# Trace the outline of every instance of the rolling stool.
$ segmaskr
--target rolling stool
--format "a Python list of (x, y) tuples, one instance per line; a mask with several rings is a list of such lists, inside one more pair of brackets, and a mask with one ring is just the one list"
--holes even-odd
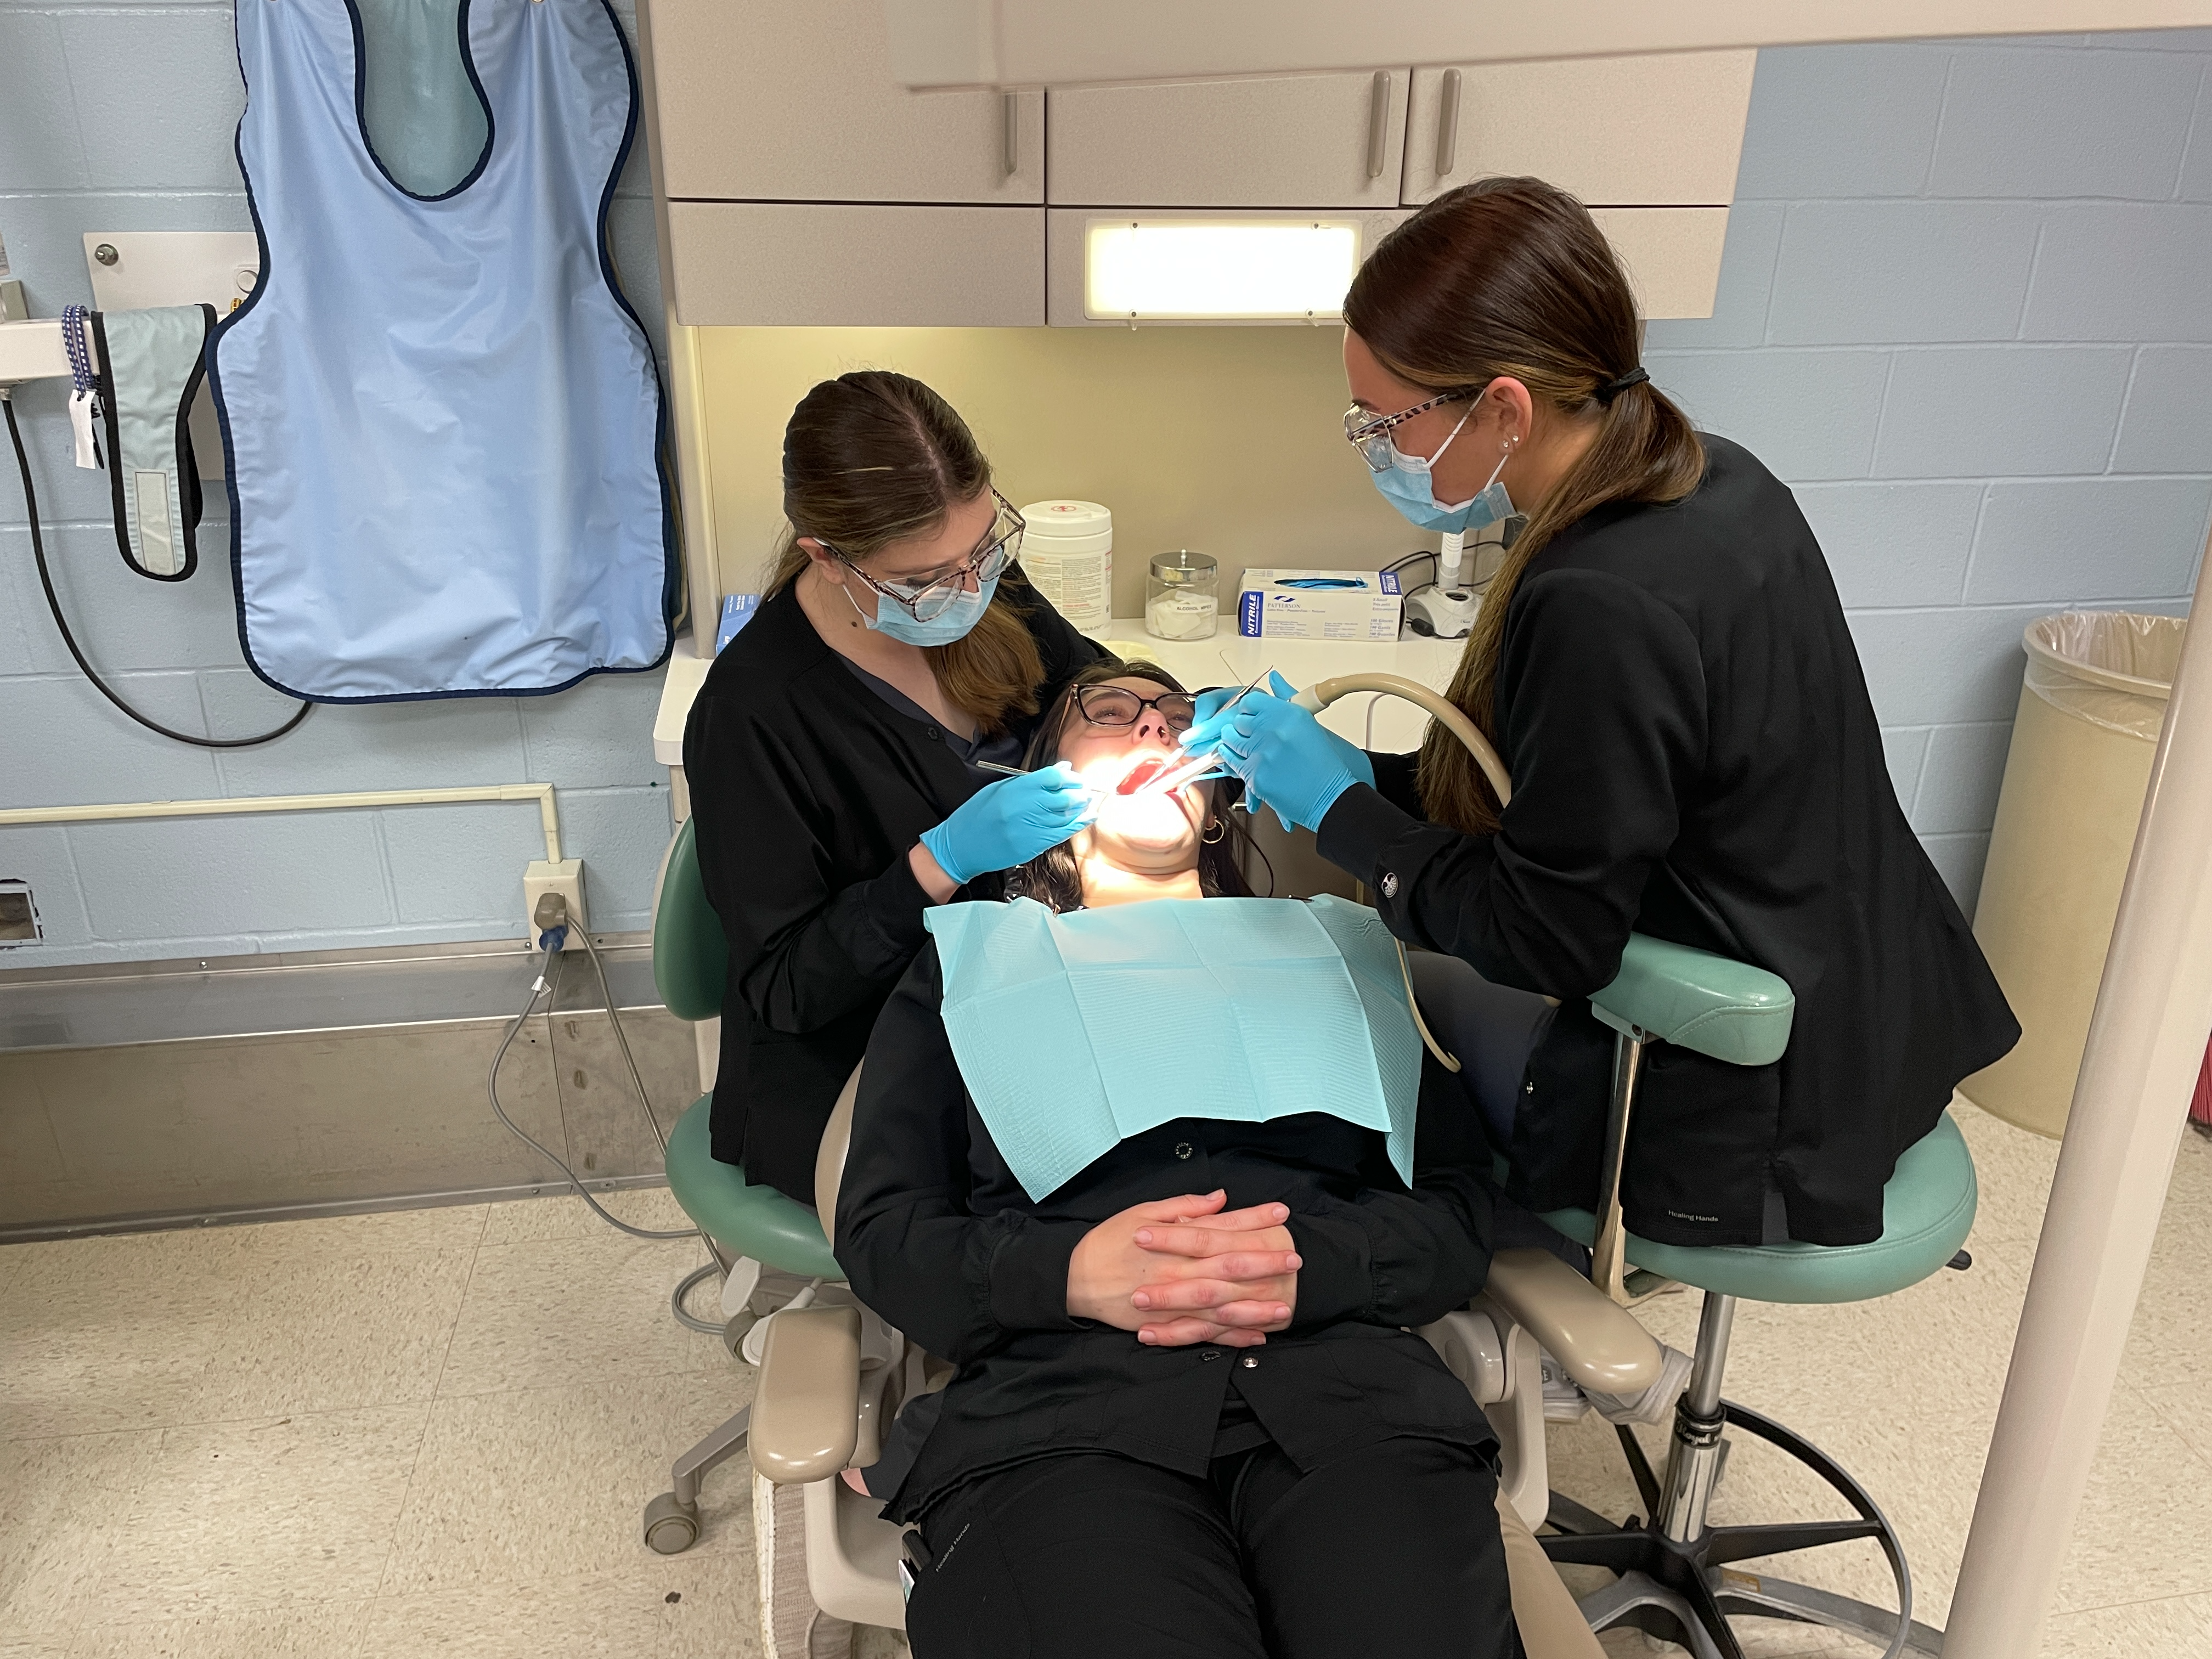
[[(665, 1167), (672, 1194), (708, 1238), (725, 1276), (740, 1261), (751, 1261), (809, 1279), (842, 1283), (843, 1278), (814, 1212), (771, 1187), (748, 1183), (741, 1169), (712, 1157), (709, 1128), (711, 1091), (689, 1107), (669, 1135)], [(720, 1014), (726, 976), (727, 947), (719, 919), (706, 897), (697, 865), (693, 820), (687, 819), (678, 832), (666, 859), (655, 908), (653, 958), (656, 986), (666, 1006), (680, 1018), (694, 1022)], [(745, 1447), (752, 1413), (750, 1406), (738, 1411), (674, 1461), (672, 1489), (649, 1501), (643, 1514), (644, 1540), (655, 1552), (672, 1554), (690, 1548), (700, 1534), (696, 1496), (704, 1474)]]
[[(1591, 998), (1594, 1012), (1618, 1034), (1598, 1212), (1565, 1209), (1544, 1219), (1593, 1249), (1592, 1279), (1620, 1302), (1674, 1281), (1704, 1292), (1693, 1373), (1677, 1411), (1663, 1479), (1654, 1472), (1630, 1429), (1618, 1431), (1648, 1517), (1619, 1525), (1554, 1494), (1548, 1519), (1559, 1534), (1540, 1540), (1553, 1563), (1601, 1565), (1619, 1577), (1581, 1603), (1593, 1631), (1623, 1625), (1686, 1645), (1697, 1659), (1744, 1659), (1729, 1613), (1785, 1619), (1837, 1629), (1885, 1646), (1883, 1659), (1942, 1652), (1942, 1633), (1912, 1620), (1910, 1574), (1899, 1537), (1870, 1495), (1831, 1457), (1782, 1425), (1720, 1395), (1737, 1300), (1808, 1304), (1869, 1300), (1908, 1287), (1948, 1265), (1969, 1266), (1960, 1251), (1976, 1214), (1977, 1180), (1965, 1139), (1948, 1115), (1901, 1155), (1884, 1191), (1884, 1232), (1869, 1244), (1685, 1247), (1653, 1243), (1626, 1232), (1618, 1194), (1644, 1047), (1662, 1040), (1740, 1065), (1770, 1064), (1786, 1049), (1795, 996), (1778, 976), (1710, 953), (1633, 935), (1615, 982)], [(1729, 1426), (1765, 1441), (1808, 1468), (1856, 1510), (1856, 1520), (1712, 1528), (1706, 1516)], [(1888, 1561), (1898, 1594), (1898, 1612), (1765, 1575), (1723, 1571), (1730, 1563), (1861, 1539), (1874, 1539)]]

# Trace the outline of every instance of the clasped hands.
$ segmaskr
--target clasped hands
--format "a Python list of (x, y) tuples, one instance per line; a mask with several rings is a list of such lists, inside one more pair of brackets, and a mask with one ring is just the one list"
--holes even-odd
[(1267, 1332), (1285, 1329), (1295, 1310), (1298, 1258), (1287, 1224), (1289, 1210), (1279, 1202), (1227, 1212), (1225, 1190), (1184, 1196), (1133, 1206), (1093, 1227), (1079, 1243), (1069, 1261), (1066, 1304), (1069, 1314), (1133, 1332), (1147, 1346), (1181, 1346), (1205, 1342), (1240, 1348), (1264, 1344)]

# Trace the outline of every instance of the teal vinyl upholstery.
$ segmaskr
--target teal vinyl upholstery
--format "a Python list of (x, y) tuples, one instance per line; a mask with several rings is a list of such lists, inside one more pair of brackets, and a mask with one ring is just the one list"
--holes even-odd
[(694, 1023), (720, 1014), (727, 974), (727, 945), (719, 919), (705, 895), (696, 853), (695, 819), (687, 817), (677, 832), (664, 870), (653, 924), (653, 961), (656, 986), (665, 1005), (679, 1018)]
[[(1949, 1262), (1968, 1237), (1976, 1212), (1978, 1192), (1972, 1161), (1960, 1132), (1947, 1112), (1930, 1133), (1902, 1153), (1884, 1192), (1884, 1231), (1878, 1240), (1860, 1245), (1824, 1246), (1792, 1243), (1777, 1245), (1686, 1247), (1654, 1243), (1629, 1233), (1626, 1255), (1632, 1265), (1701, 1290), (1758, 1301), (1782, 1304), (1844, 1303), (1880, 1297), (1918, 1282)], [(1589, 1211), (1571, 1208), (1545, 1216), (1550, 1224), (1586, 1245), (1595, 1239), (1597, 1221)]]
[(666, 1168), (671, 1190), (688, 1216), (713, 1238), (734, 1253), (791, 1273), (840, 1282), (844, 1279), (814, 1212), (768, 1185), (748, 1183), (741, 1168), (713, 1158), (708, 1134), (712, 1094), (701, 1097), (684, 1115), (669, 1136)]
[[(711, 1092), (689, 1107), (669, 1135), (665, 1169), (672, 1193), (691, 1219), (726, 1249), (787, 1272), (841, 1282), (843, 1277), (814, 1212), (769, 1186), (750, 1184), (739, 1167), (714, 1159), (710, 1146)], [(707, 899), (698, 869), (693, 819), (686, 819), (674, 839), (665, 869), (654, 920), (653, 956), (656, 987), (667, 1007), (682, 1019), (695, 1022), (720, 1014), (727, 972), (726, 943), (718, 917)]]
[(1736, 1065), (1766, 1065), (1780, 1058), (1787, 1047), (1794, 1014), (1795, 997), (1785, 981), (1764, 969), (1683, 945), (1635, 933), (1630, 937), (1616, 979), (1589, 999), (1597, 1018), (1620, 1032), (1633, 1027), (1644, 1034)]

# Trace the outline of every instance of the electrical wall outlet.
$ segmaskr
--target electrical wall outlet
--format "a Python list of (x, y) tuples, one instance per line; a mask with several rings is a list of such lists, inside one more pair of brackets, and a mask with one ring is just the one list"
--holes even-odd
[(17, 878), (0, 878), (0, 950), (41, 941), (44, 934), (29, 884)]
[(535, 947), (541, 932), (533, 921), (539, 899), (547, 892), (557, 892), (567, 901), (569, 932), (563, 948), (568, 950), (584, 949), (579, 933), (589, 923), (584, 893), (584, 872), (581, 860), (571, 857), (556, 862), (533, 860), (526, 865), (524, 878), (524, 913), (526, 939)]

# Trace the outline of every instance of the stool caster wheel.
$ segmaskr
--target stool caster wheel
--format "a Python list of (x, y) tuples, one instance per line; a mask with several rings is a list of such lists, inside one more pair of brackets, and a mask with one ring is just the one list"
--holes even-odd
[(700, 1529), (696, 1504), (682, 1504), (672, 1492), (664, 1492), (650, 1501), (644, 1510), (643, 1537), (647, 1546), (659, 1554), (670, 1555), (687, 1551), (698, 1539)]
[(741, 1348), (744, 1339), (762, 1316), (749, 1310), (742, 1310), (726, 1321), (722, 1331), (722, 1340), (726, 1352), (733, 1358), (742, 1358)]

